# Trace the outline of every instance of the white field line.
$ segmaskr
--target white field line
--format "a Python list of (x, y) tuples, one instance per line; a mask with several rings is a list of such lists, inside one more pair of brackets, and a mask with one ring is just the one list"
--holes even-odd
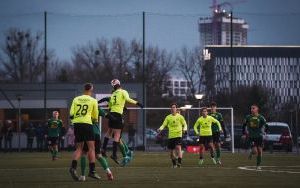
[[(257, 166), (242, 166), (244, 167), (239, 167), (237, 168), (241, 170), (254, 171), (263, 172), (280, 173), (296, 174), (300, 174), (300, 171), (294, 171), (284, 170), (280, 169), (280, 167), (284, 168), (286, 167), (290, 168), (297, 167), (295, 168), (300, 168), (300, 166), (261, 166), (262, 168), (261, 170), (257, 170), (256, 167)], [(271, 169), (263, 169), (266, 168), (279, 168), (278, 170), (274, 169), (273, 170)]]

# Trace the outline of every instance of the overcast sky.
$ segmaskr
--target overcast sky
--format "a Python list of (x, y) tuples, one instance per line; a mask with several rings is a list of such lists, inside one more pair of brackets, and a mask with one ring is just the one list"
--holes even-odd
[[(142, 40), (142, 11), (146, 11), (146, 41), (147, 45), (156, 45), (171, 51), (179, 50), (182, 46), (193, 47), (200, 44), (199, 39), (199, 35), (197, 22), (199, 17), (212, 15), (209, 8), (213, 0), (106, 0), (7, 0), (0, 0), (0, 43), (3, 44), (3, 33), (10, 27), (18, 27), (35, 31), (43, 31), (43, 11), (48, 11), (48, 47), (54, 50), (58, 57), (61, 59), (69, 60), (71, 56), (71, 48), (77, 45), (85, 44), (89, 41), (94, 41), (98, 38), (103, 38), (110, 39), (114, 37), (121, 37), (128, 41), (135, 39)], [(248, 35), (248, 40), (249, 44), (280, 45), (300, 45), (300, 24), (299, 20), (300, 16), (300, 0), (251, 0), (243, 1), (233, 0), (230, 2), (243, 2), (234, 5), (234, 14), (245, 19), (249, 23), (250, 27)]]

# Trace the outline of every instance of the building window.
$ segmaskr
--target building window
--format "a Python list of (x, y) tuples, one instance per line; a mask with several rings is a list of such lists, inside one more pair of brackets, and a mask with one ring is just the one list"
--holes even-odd
[(181, 81), (180, 83), (180, 87), (186, 87), (186, 85), (187, 85), (185, 81)]
[(177, 81), (175, 81), (174, 84), (175, 87), (179, 87), (179, 82)]

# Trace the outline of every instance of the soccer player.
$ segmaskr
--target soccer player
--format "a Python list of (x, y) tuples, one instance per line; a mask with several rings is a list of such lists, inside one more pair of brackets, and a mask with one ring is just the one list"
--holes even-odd
[(74, 130), (76, 146), (76, 149), (73, 155), (71, 166), (69, 170), (72, 177), (76, 181), (80, 180), (76, 171), (77, 165), (77, 160), (82, 156), (84, 143), (86, 143), (88, 147), (89, 168), (89, 172), (88, 176), (96, 179), (100, 179), (99, 175), (95, 172), (95, 148), (94, 143), (95, 137), (93, 129), (93, 122), (98, 122), (98, 113), (99, 115), (98, 107), (98, 103), (96, 99), (92, 97), (93, 90), (93, 86), (90, 82), (84, 85), (84, 90), (83, 95), (74, 98), (70, 110), (70, 117), (74, 126)]
[(243, 138), (247, 137), (248, 135), (248, 138), (251, 144), (251, 150), (249, 155), (249, 159), (252, 159), (252, 155), (258, 154), (257, 155), (257, 159), (256, 163), (257, 167), (257, 170), (261, 170), (260, 163), (261, 165), (263, 146), (263, 136), (266, 130), (267, 132), (268, 130), (268, 126), (265, 119), (262, 115), (259, 114), (259, 109), (258, 105), (254, 104), (251, 107), (251, 114), (246, 116), (244, 120), (243, 127)]
[(201, 166), (202, 165), (204, 161), (203, 156), (206, 144), (207, 145), (209, 145), (210, 149), (211, 158), (214, 164), (216, 164), (215, 155), (215, 151), (212, 138), (212, 126), (214, 122), (218, 127), (220, 132), (222, 132), (222, 130), (220, 122), (211, 116), (208, 115), (208, 112), (206, 107), (205, 107), (201, 109), (201, 115), (198, 119), (194, 125), (194, 130), (196, 134), (196, 135), (200, 135), (199, 141), (200, 145), (200, 158), (198, 164), (199, 165)]
[(123, 116), (123, 111), (126, 102), (133, 104), (135, 104), (143, 109), (143, 105), (137, 101), (134, 100), (130, 98), (128, 93), (126, 90), (122, 89), (120, 81), (118, 79), (114, 79), (110, 82), (113, 88), (113, 92), (109, 99), (109, 103), (108, 104), (111, 116), (115, 119), (113, 120), (109, 120), (109, 130), (108, 130), (106, 135), (105, 136), (103, 145), (102, 150), (102, 156), (106, 156), (107, 145), (110, 137), (111, 136), (113, 135), (114, 140), (113, 145), (113, 153), (111, 157), (117, 164), (121, 163), (118, 161), (117, 152), (117, 147), (119, 146), (124, 158), (124, 155), (129, 158), (131, 157), (126, 155), (128, 155), (125, 150), (124, 144), (120, 144), (121, 133), (124, 127), (122, 114)]
[[(113, 180), (113, 175), (109, 167), (106, 159), (101, 154), (100, 150), (101, 146), (100, 133), (100, 129), (98, 124), (96, 123), (93, 124), (93, 129), (95, 136), (95, 149), (96, 159), (99, 163), (107, 175), (107, 179), (109, 180)], [(84, 153), (81, 157), (81, 176), (79, 177), (79, 181), (85, 181), (85, 175), (86, 159), (86, 155), (88, 151), (88, 148), (86, 143), (85, 142), (83, 149)], [(103, 109), (99, 108), (99, 115), (103, 117), (105, 117), (109, 119), (111, 118), (109, 114), (104, 111)]]
[[(216, 152), (216, 160), (217, 164), (221, 164), (220, 155), (221, 157), (221, 145), (220, 134), (220, 130), (217, 124), (215, 123), (213, 123), (212, 126), (212, 134), (213, 142)], [(227, 137), (227, 135), (224, 123), (222, 114), (218, 112), (217, 111), (217, 104), (214, 102), (212, 102), (210, 106), (211, 108), (211, 112), (208, 114), (218, 120), (220, 122), (224, 135), (225, 140)]]
[(53, 111), (52, 116), (54, 116), (50, 119), (49, 119), (47, 124), (48, 126), (48, 132), (46, 136), (48, 139), (48, 147), (51, 153), (53, 161), (59, 159), (57, 158), (58, 150), (58, 146), (60, 129), (61, 129), (63, 125), (62, 120), (59, 119), (59, 112), (57, 111)]
[[(183, 157), (181, 149), (182, 140), (183, 132), (187, 132), (187, 125), (185, 120), (183, 116), (178, 113), (177, 108), (177, 104), (173, 103), (172, 105), (171, 103), (171, 114), (168, 115), (161, 126), (158, 130), (157, 130), (159, 134), (164, 128), (167, 128), (169, 133), (168, 134), (168, 148), (170, 151), (170, 158), (172, 162), (173, 168), (179, 167), (180, 168), (182, 164), (182, 157)], [(177, 162), (176, 159), (176, 157), (177, 158)]]

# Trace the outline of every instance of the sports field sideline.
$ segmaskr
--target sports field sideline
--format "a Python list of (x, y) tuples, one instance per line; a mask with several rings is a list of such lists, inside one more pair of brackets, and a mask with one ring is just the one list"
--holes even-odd
[(153, 187), (157, 188), (164, 187), (174, 188), (189, 187), (202, 187), (206, 188), (217, 187), (253, 187), (273, 187), (296, 187), (300, 188), (300, 156), (292, 154), (264, 154), (262, 171), (255, 171), (255, 159), (248, 160), (246, 154), (223, 154), (223, 166), (214, 166), (207, 154), (203, 167), (197, 167), (198, 155), (185, 153), (183, 160), (183, 167), (179, 169), (172, 169), (167, 152), (156, 153), (142, 152), (135, 152), (135, 156), (133, 162), (128, 166), (124, 168), (116, 166), (110, 159), (109, 162), (115, 177), (115, 181), (107, 181), (105, 174), (98, 166), (97, 170), (103, 180), (97, 182), (93, 179), (87, 178), (87, 182), (74, 182), (68, 172), (71, 159), (71, 153), (63, 152), (60, 159), (56, 161), (51, 161), (49, 153), (0, 153), (0, 188), (13, 187), (70, 187), (74, 188), (79, 187), (137, 187), (141, 188), (148, 187)]

